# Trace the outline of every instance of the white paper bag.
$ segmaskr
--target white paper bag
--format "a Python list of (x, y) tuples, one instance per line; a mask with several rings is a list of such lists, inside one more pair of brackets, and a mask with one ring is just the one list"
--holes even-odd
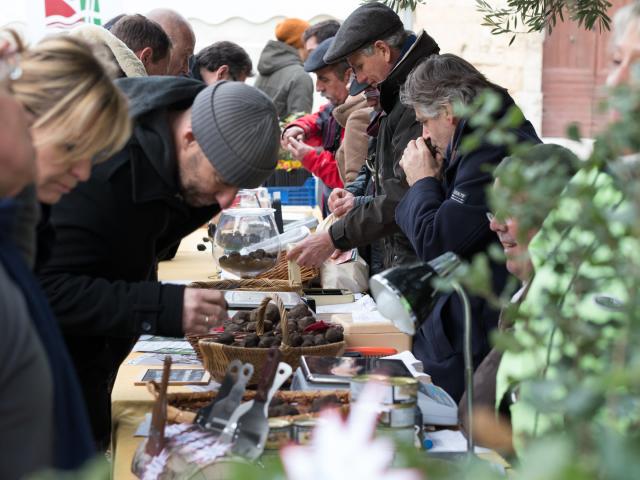
[[(353, 293), (360, 293), (368, 290), (369, 272), (369, 267), (365, 260), (361, 258), (356, 249), (344, 253), (338, 259), (329, 259), (322, 264), (320, 268), (322, 288), (334, 288), (347, 290)], [(332, 213), (322, 221), (317, 227), (316, 232), (326, 231), (338, 219)]]

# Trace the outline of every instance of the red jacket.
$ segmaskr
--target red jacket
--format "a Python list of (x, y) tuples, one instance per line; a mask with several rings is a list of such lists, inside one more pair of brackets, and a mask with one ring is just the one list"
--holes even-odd
[[(326, 186), (330, 188), (342, 188), (343, 184), (334, 153), (322, 148), (323, 142), (323, 129), (328, 123), (323, 119), (329, 117), (333, 118), (330, 112), (325, 110), (334, 108), (332, 104), (328, 103), (320, 107), (318, 111), (299, 118), (285, 127), (285, 131), (288, 127), (297, 126), (303, 129), (305, 133), (305, 138), (304, 142), (310, 146), (315, 147), (315, 151), (307, 153), (301, 161), (305, 169), (306, 169), (321, 179)], [(344, 137), (344, 129), (340, 130), (340, 144)]]

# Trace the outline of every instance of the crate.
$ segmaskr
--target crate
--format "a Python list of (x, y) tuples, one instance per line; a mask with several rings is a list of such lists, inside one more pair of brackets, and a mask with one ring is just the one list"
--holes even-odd
[(265, 181), (264, 186), (267, 187), (298, 187), (303, 186), (306, 181), (312, 176), (310, 172), (303, 168), (295, 168), (297, 169), (288, 170), (276, 169), (270, 177)]
[(268, 186), (267, 188), (272, 197), (274, 192), (280, 192), (282, 205), (311, 206), (317, 206), (316, 189), (316, 179), (312, 176), (306, 180), (302, 186)]

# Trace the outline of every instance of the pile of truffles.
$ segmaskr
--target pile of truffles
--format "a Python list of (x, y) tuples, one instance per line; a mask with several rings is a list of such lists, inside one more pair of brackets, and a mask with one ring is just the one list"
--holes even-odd
[(237, 250), (227, 255), (220, 256), (218, 260), (220, 267), (223, 269), (239, 275), (244, 278), (246, 276), (253, 276), (273, 268), (276, 264), (278, 256), (277, 253), (269, 253), (262, 249), (258, 249), (242, 256)]
[(273, 398), (268, 409), (268, 417), (294, 416), (301, 414), (316, 413), (328, 409), (340, 408), (343, 405), (335, 394), (328, 394), (314, 399), (310, 405), (298, 405), (286, 402), (279, 398)]
[[(214, 340), (218, 343), (248, 348), (269, 348), (273, 346), (280, 346), (283, 340), (279, 309), (271, 303), (266, 306), (264, 325), (264, 333), (260, 336), (256, 333), (257, 325), (257, 309), (250, 311), (239, 311), (229, 320), (224, 325), (224, 331)], [(323, 322), (316, 322), (311, 312), (305, 304), (299, 303), (287, 313), (289, 338), (289, 345), (293, 347), (306, 347), (323, 345), (343, 341), (343, 328), (339, 325), (330, 325)]]

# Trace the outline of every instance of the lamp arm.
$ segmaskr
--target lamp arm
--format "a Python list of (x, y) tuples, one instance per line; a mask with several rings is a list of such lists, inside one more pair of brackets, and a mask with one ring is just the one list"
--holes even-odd
[(474, 449), (473, 430), (473, 368), (471, 338), (471, 314), (468, 296), (458, 281), (452, 280), (450, 284), (463, 303), (464, 325), (464, 335), (463, 354), (465, 370), (465, 377), (467, 396), (467, 449), (468, 453), (473, 453)]

